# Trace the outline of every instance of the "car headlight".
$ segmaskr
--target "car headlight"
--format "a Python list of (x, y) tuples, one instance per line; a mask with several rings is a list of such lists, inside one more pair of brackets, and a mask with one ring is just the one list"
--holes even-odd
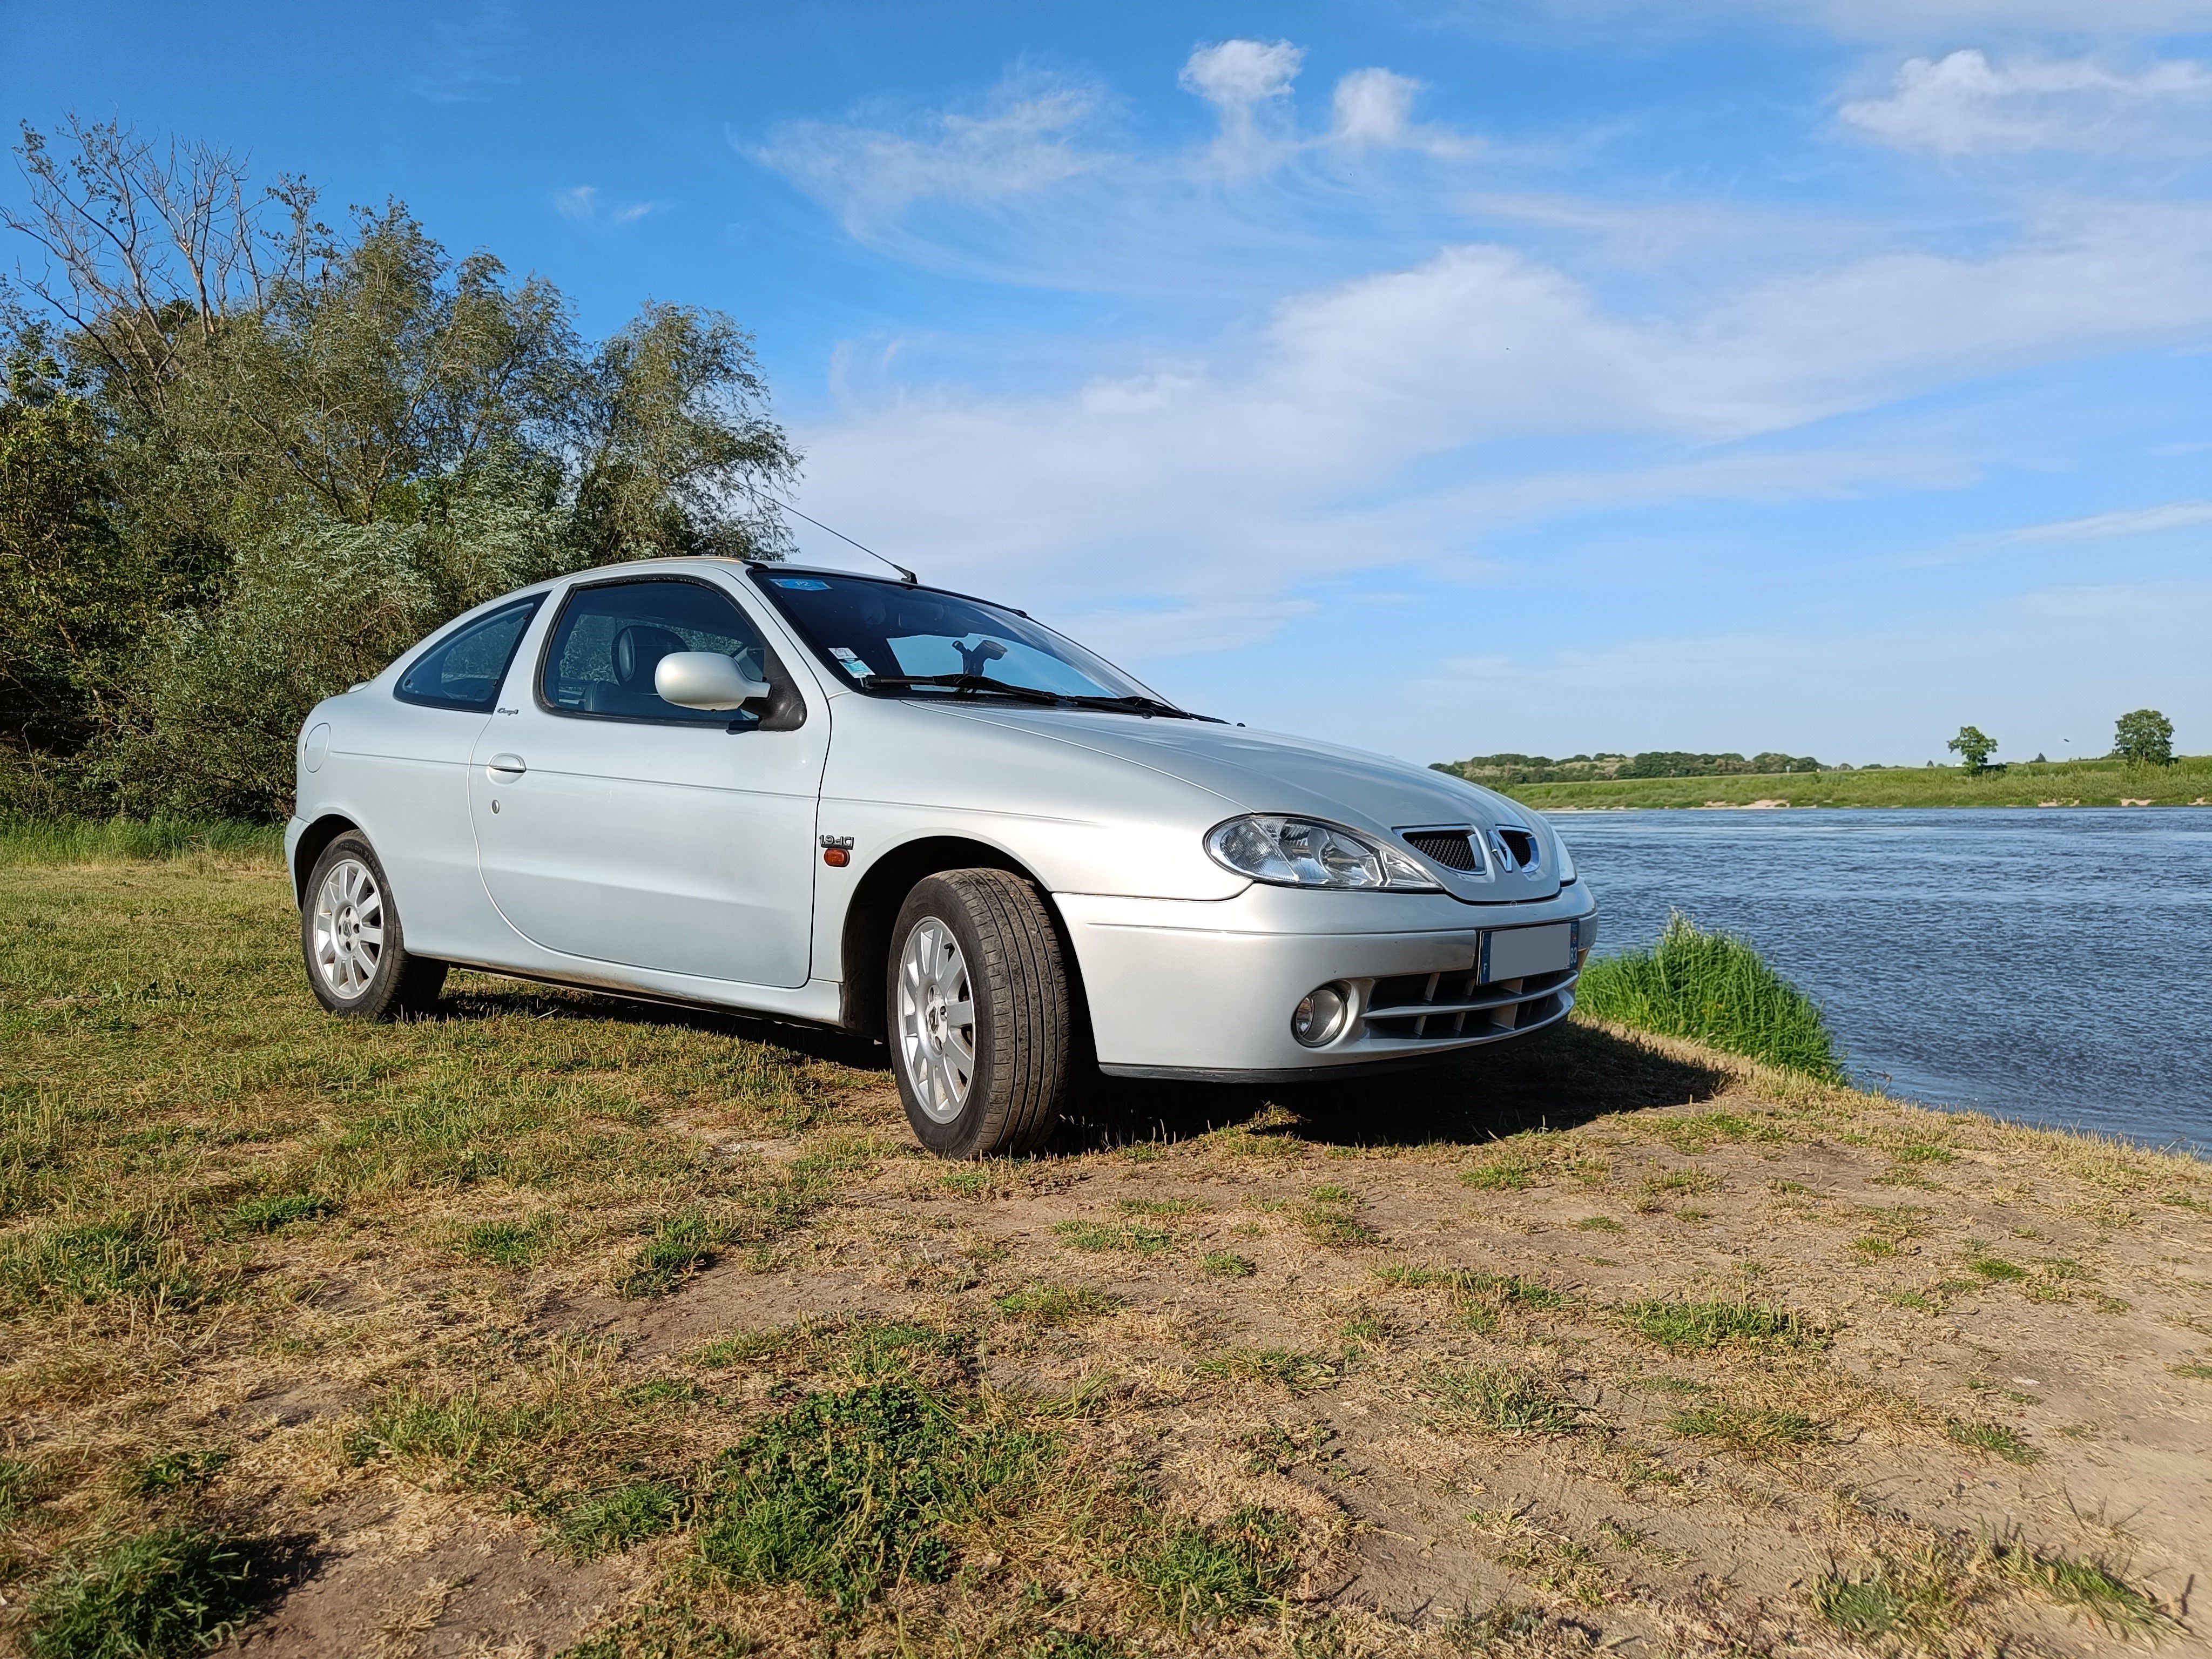
[(1287, 886), (1353, 890), (1439, 890), (1439, 883), (1413, 859), (1337, 826), (1298, 818), (1252, 814), (1224, 822), (1209, 831), (1204, 841), (1208, 854), (1231, 871), (1264, 883)]

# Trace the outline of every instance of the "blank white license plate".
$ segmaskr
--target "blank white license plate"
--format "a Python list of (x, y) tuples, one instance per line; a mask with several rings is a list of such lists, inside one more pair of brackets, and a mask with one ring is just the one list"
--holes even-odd
[(1571, 923), (1557, 924), (1490, 932), (1484, 936), (1480, 978), (1484, 983), (1563, 971), (1571, 965), (1573, 946)]

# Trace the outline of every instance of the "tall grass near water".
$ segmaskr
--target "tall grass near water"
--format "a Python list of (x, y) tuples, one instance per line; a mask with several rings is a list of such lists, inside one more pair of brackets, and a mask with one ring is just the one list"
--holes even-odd
[(1677, 911), (1654, 946), (1591, 963), (1582, 976), (1577, 1000), (1581, 1011), (1605, 1021), (1692, 1041), (1833, 1082), (1846, 1081), (1840, 1053), (1820, 1008), (1808, 994), (1779, 975), (1749, 942), (1730, 934), (1702, 931)]

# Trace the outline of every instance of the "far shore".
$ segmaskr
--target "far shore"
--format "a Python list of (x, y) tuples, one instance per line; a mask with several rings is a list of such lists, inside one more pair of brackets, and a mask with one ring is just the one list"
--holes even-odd
[(1779, 810), (1790, 808), (1931, 808), (2202, 807), (2212, 805), (2212, 757), (2188, 757), (2161, 767), (2131, 766), (2115, 761), (2024, 763), (1975, 773), (1959, 767), (1893, 768), (1700, 777), (1628, 778), (1530, 784), (1473, 779), (1546, 811), (1648, 809)]

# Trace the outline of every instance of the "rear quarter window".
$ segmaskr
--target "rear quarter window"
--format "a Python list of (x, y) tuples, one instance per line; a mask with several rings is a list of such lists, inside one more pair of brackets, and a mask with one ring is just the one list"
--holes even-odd
[(539, 594), (465, 624), (426, 650), (403, 674), (393, 693), (399, 701), (424, 706), (488, 714), (492, 710), (519, 644), (544, 596)]

